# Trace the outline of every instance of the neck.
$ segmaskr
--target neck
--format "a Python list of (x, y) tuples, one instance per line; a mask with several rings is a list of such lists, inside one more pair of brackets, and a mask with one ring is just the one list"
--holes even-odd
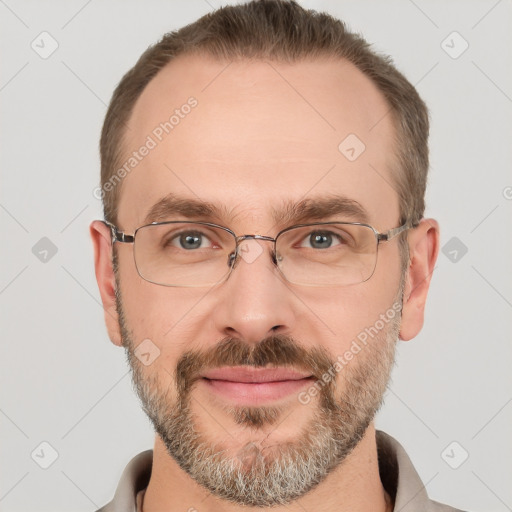
[[(314, 510), (318, 512), (347, 512), (355, 510), (363, 512), (392, 512), (393, 505), (380, 480), (374, 424), (371, 424), (362, 440), (342, 464), (328, 475), (321, 483), (308, 493), (285, 507), (272, 507), (275, 512), (302, 512), (306, 510)], [(260, 511), (256, 508), (241, 506), (216, 498), (187, 475), (168, 454), (160, 438), (156, 435), (153, 456), (152, 474), (143, 500), (143, 512), (161, 512), (173, 510), (212, 512)]]

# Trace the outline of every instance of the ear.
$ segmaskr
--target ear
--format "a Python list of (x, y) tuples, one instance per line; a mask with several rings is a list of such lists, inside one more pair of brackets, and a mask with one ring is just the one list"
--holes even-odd
[(105, 321), (109, 337), (114, 344), (118, 346), (122, 346), (122, 340), (119, 326), (115, 295), (115, 279), (112, 264), (112, 237), (110, 228), (98, 220), (92, 222), (89, 229), (94, 248), (94, 252), (95, 274), (103, 305)]
[(420, 331), (423, 325), (426, 300), (439, 249), (439, 224), (433, 219), (422, 219), (419, 225), (408, 233), (408, 240), (410, 261), (406, 276), (406, 282), (404, 292), (401, 327), (400, 332), (400, 339), (407, 341), (415, 337)]

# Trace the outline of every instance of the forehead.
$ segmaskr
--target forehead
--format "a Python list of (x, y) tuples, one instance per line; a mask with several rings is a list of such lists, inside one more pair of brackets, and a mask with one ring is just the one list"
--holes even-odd
[(215, 60), (202, 56), (181, 56), (170, 63), (150, 82), (136, 103), (126, 133), (123, 150), (126, 175), (122, 182), (118, 216), (120, 226), (127, 230), (141, 225), (154, 205), (169, 194), (215, 205), (227, 215), (225, 222), (253, 223), (252, 229), (267, 227), (274, 221), (281, 205), (292, 205), (311, 198), (325, 198), (334, 194), (362, 206), (375, 226), (386, 228), (398, 221), (398, 198), (393, 186), (394, 131), (388, 105), (373, 83), (351, 64), (345, 61), (324, 59), (286, 63), (242, 60), (232, 62)]

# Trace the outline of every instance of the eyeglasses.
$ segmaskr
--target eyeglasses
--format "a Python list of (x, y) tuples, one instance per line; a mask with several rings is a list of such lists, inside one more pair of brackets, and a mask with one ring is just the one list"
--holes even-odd
[(255, 260), (263, 250), (259, 244), (249, 247), (248, 240), (273, 242), (271, 258), (284, 278), (290, 283), (307, 286), (344, 286), (361, 283), (370, 279), (375, 271), (379, 244), (390, 240), (413, 226), (407, 223), (381, 234), (370, 225), (354, 222), (326, 222), (295, 225), (282, 230), (274, 238), (260, 235), (246, 235), (238, 236), (228, 228), (208, 222), (182, 221), (155, 222), (137, 228), (133, 235), (126, 234), (107, 221), (102, 221), (112, 231), (112, 242), (134, 244), (134, 259), (138, 274), (145, 280), (158, 285), (173, 287), (195, 287), (212, 286), (226, 280), (241, 258), (250, 263)]

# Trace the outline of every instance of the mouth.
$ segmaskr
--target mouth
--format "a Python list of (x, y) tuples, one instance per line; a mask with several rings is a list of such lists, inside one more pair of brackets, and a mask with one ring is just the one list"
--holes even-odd
[(284, 398), (297, 393), (306, 385), (310, 385), (314, 379), (313, 375), (288, 368), (281, 367), (275, 368), (258, 368), (239, 366), (237, 367), (224, 367), (210, 370), (203, 373), (200, 380), (209, 391), (239, 405), (250, 405), (255, 406)]

